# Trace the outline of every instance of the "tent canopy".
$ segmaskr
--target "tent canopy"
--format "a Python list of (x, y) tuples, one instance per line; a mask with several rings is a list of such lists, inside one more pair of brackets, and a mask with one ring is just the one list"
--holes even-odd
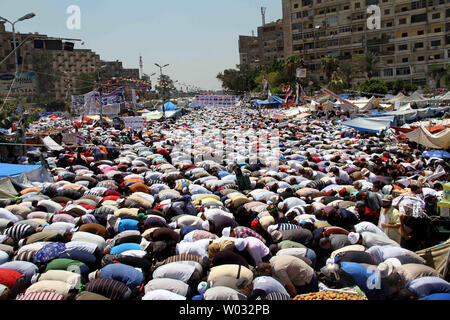
[(267, 106), (273, 108), (275, 108), (282, 104), (283, 100), (277, 96), (272, 96), (271, 99), (254, 101), (257, 106)]
[(426, 99), (420, 94), (416, 91), (408, 97), (406, 97), (401, 101), (404, 102), (424, 102), (429, 100), (427, 99)]
[(41, 167), (40, 165), (24, 165), (14, 164), (4, 163), (0, 163), (0, 177), (7, 177), (16, 175), (24, 173)]
[[(164, 105), (165, 111), (175, 111), (181, 109), (178, 106), (173, 103), (169, 101), (170, 102), (165, 103)], [(162, 111), (163, 107), (162, 105), (158, 107), (158, 110)]]
[(343, 125), (353, 128), (359, 131), (365, 132), (372, 131), (378, 133), (390, 127), (392, 122), (395, 118), (392, 116), (381, 116), (379, 117), (361, 117), (342, 122)]

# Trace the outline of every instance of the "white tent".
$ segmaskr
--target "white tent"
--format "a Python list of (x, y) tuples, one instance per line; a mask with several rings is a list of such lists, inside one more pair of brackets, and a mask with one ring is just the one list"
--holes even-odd
[(447, 92), (447, 93), (441, 96), (436, 98), (436, 100), (445, 101), (450, 100), (450, 91)]
[(402, 92), (399, 92), (398, 94), (389, 100), (387, 101), (390, 103), (394, 103), (398, 101), (402, 102), (406, 97)]
[(421, 94), (417, 92), (417, 91), (412, 94), (410, 95), (412, 96), (406, 97), (406, 98), (401, 101), (403, 102), (425, 102), (429, 100), (425, 98), (424, 98)]

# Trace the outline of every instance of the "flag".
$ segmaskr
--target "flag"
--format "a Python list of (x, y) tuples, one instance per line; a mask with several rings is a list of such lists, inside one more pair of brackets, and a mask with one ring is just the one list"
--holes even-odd
[(284, 102), (285, 103), (287, 103), (289, 97), (292, 95), (293, 91), (291, 90), (290, 89), (286, 95)]
[(300, 94), (299, 89), (299, 83), (297, 83), (296, 86), (296, 95), (295, 104), (298, 105), (299, 99), (299, 92)]
[(262, 89), (263, 93), (267, 88), (268, 84), (268, 80), (267, 78), (263, 78), (262, 83), (263, 88)]
[(283, 84), (282, 89), (283, 92), (287, 92), (290, 91), (290, 86), (289, 83), (286, 87), (285, 84)]

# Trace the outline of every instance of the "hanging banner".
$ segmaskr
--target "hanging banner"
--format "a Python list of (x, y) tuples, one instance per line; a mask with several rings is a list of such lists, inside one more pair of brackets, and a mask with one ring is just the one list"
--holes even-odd
[(120, 114), (120, 104), (116, 103), (118, 104), (115, 104), (103, 105), (103, 115), (106, 116), (112, 116), (110, 117), (116, 116)]
[(296, 70), (296, 74), (297, 78), (306, 78), (307, 73), (307, 69), (303, 68), (299, 68)]
[(74, 133), (62, 133), (62, 142), (67, 145), (74, 144), (78, 143), (77, 142), (77, 133), (73, 132)]
[(122, 120), (124, 124), (124, 128), (137, 129), (141, 129), (144, 127), (145, 123), (145, 118), (143, 117), (122, 117), (121, 120)]
[(86, 114), (85, 109), (85, 102), (84, 95), (72, 95), (72, 105), (71, 107), (72, 111), (75, 115), (79, 115)]
[(15, 74), (0, 74), (0, 96), (18, 97), (19, 96), (32, 96), (38, 94), (37, 78), (35, 72), (30, 72), (26, 73), (19, 73), (16, 79)]

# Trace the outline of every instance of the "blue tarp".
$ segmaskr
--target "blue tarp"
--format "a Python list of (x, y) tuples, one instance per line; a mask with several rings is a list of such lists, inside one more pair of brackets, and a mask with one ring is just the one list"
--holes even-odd
[[(165, 111), (175, 111), (180, 109), (180, 108), (171, 102), (167, 102), (165, 105), (164, 103)], [(161, 111), (162, 111), (162, 107), (163, 107), (162, 105), (157, 108)]]
[(450, 158), (450, 153), (446, 151), (442, 150), (431, 150), (426, 152), (425, 152), (420, 156), (422, 157), (431, 158), (435, 158), (446, 159)]
[(365, 132), (372, 131), (378, 133), (390, 127), (394, 119), (394, 116), (387, 116), (385, 117), (362, 117), (349, 120), (341, 123), (342, 125), (353, 128), (359, 131)]
[(41, 167), (40, 165), (23, 165), (4, 163), (0, 163), (0, 177), (7, 177), (21, 174)]
[(282, 104), (283, 100), (277, 96), (273, 96), (272, 95), (271, 100), (261, 100), (255, 101), (255, 104), (258, 106), (265, 106), (267, 107), (274, 108), (278, 107)]

